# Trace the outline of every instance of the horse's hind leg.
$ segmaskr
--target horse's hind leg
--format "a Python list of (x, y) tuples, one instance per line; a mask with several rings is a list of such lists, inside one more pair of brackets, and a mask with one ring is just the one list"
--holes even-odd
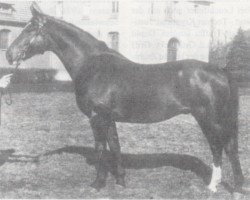
[(91, 185), (94, 188), (98, 190), (99, 190), (106, 185), (106, 180), (108, 173), (107, 169), (105, 165), (104, 157), (103, 153), (104, 154), (106, 150), (106, 133), (108, 129), (108, 125), (106, 121), (100, 116), (98, 115), (96, 115), (90, 119), (90, 122), (92, 130), (94, 135), (95, 143), (95, 149), (97, 154), (98, 162), (96, 166), (96, 168), (97, 176), (95, 180)]
[(231, 137), (227, 143), (225, 144), (224, 148), (226, 153), (229, 158), (229, 160), (231, 164), (233, 172), (235, 185), (234, 188), (235, 191), (237, 192), (241, 192), (243, 183), (244, 182), (244, 178), (242, 172), (240, 163), (238, 153), (238, 141), (237, 137)]
[(125, 171), (123, 167), (122, 166), (122, 162), (120, 146), (115, 122), (111, 120), (110, 125), (107, 133), (107, 137), (106, 137), (112, 156), (114, 160), (115, 173), (116, 181), (117, 184), (125, 187), (125, 181), (124, 179), (125, 175)]
[(208, 141), (213, 157), (213, 169), (210, 183), (208, 187), (212, 192), (216, 192), (217, 190), (217, 186), (221, 181), (221, 175), (222, 155), (223, 149), (222, 138), (223, 130), (222, 126), (218, 123), (216, 119), (212, 109), (210, 108), (201, 107), (199, 108), (194, 109), (192, 113), (195, 118), (196, 119)]
[(231, 82), (230, 87), (230, 92), (231, 96), (225, 107), (226, 108), (224, 112), (222, 113), (224, 121), (223, 121), (225, 129), (224, 132), (224, 149), (228, 157), (231, 164), (232, 169), (234, 177), (235, 189), (234, 187), (235, 192), (241, 192), (244, 180), (239, 159), (238, 150), (238, 113), (239, 101), (238, 88), (236, 84)]

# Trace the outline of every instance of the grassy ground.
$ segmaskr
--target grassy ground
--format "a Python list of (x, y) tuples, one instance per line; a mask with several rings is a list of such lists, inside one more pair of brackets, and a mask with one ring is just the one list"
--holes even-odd
[[(207, 190), (205, 182), (210, 172), (208, 167), (211, 163), (212, 158), (207, 143), (194, 119), (188, 115), (182, 115), (161, 123), (150, 125), (122, 124), (118, 123), (118, 130), (127, 174), (126, 179), (127, 188), (116, 187), (113, 176), (109, 176), (106, 188), (98, 192), (92, 190), (89, 186), (96, 176), (93, 164), (93, 151), (92, 147), (94, 143), (88, 120), (77, 108), (73, 93), (56, 91), (48, 93), (23, 93), (13, 94), (14, 101), (12, 106), (2, 105), (2, 122), (0, 138), (0, 148), (1, 152), (0, 161), (1, 168), (0, 173), (0, 198), (159, 198), (204, 199), (230, 199), (231, 195), (225, 186), (232, 183), (231, 169), (228, 163), (228, 159), (224, 157), (223, 170), (223, 180), (225, 184), (220, 185), (217, 194), (212, 194)], [(244, 174), (248, 181), (250, 177), (250, 162), (249, 158), (250, 150), (249, 136), (250, 128), (250, 95), (245, 92), (241, 92), (239, 122), (240, 120), (240, 157)], [(39, 160), (35, 159), (36, 155), (40, 155)]]

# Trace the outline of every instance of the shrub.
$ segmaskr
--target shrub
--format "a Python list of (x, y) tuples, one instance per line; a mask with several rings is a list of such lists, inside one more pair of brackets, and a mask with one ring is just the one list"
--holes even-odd
[[(12, 83), (16, 84), (19, 83), (34, 83), (32, 84), (41, 83), (45, 83), (52, 82), (56, 73), (56, 70), (52, 69), (18, 69), (14, 74), (14, 75), (12, 78)], [(0, 76), (6, 74), (15, 72), (14, 71), (14, 69), (10, 68), (0, 68)]]

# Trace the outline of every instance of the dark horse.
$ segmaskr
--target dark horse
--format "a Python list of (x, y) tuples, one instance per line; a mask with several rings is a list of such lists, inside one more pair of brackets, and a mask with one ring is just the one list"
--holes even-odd
[(33, 3), (31, 10), (33, 17), (21, 33), (8, 49), (6, 56), (10, 64), (14, 64), (46, 51), (52, 51), (59, 57), (73, 80), (75, 87), (76, 100), (80, 109), (90, 120), (95, 140), (95, 148), (100, 161), (97, 170), (97, 177), (92, 186), (97, 189), (104, 187), (108, 173), (103, 161), (107, 142), (113, 157), (117, 184), (124, 186), (125, 171), (122, 165), (119, 141), (115, 122), (140, 123), (153, 123), (169, 119), (177, 115), (191, 113), (197, 121), (209, 143), (213, 157), (213, 171), (209, 187), (212, 191), (216, 191), (216, 186), (221, 180), (222, 153), (224, 149), (231, 163), (235, 182), (235, 190), (240, 191), (243, 183), (243, 177), (238, 154), (238, 94), (238, 89), (228, 72), (220, 70), (207, 63), (195, 60), (186, 60), (150, 65), (137, 64), (127, 59), (120, 54), (110, 49), (102, 42), (96, 39), (88, 33), (68, 23), (43, 14), (37, 6)]

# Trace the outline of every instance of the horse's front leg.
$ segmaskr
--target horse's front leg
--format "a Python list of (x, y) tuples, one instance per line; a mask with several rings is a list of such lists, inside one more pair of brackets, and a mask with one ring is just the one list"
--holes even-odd
[(107, 133), (106, 137), (111, 153), (113, 158), (114, 164), (115, 170), (114, 168), (116, 181), (117, 184), (125, 187), (125, 181), (124, 179), (125, 175), (125, 171), (123, 167), (122, 166), (122, 162), (120, 146), (115, 122), (114, 121), (110, 121), (110, 124)]
[(94, 135), (95, 143), (95, 148), (97, 156), (98, 162), (96, 166), (96, 168), (97, 176), (95, 180), (91, 185), (91, 186), (99, 191), (101, 188), (105, 187), (106, 183), (106, 179), (108, 174), (107, 168), (105, 164), (106, 161), (104, 160), (105, 158), (104, 154), (105, 154), (107, 144), (106, 143), (106, 133), (108, 130), (108, 126), (105, 120), (100, 116), (97, 115), (93, 117), (90, 120), (91, 127)]

